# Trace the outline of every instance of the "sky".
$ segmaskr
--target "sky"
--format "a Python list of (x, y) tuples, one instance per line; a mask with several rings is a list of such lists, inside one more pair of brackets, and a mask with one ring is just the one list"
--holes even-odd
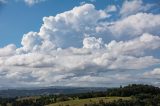
[(0, 0), (0, 89), (4, 88), (23, 87), (36, 87), (59, 86), (98, 87), (117, 87), (121, 85), (125, 85), (134, 83), (149, 84), (160, 87), (160, 0), (66, 0)]

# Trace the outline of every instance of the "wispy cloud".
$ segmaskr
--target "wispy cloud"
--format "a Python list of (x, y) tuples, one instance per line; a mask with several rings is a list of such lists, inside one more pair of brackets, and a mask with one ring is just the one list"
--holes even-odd
[(156, 4), (145, 4), (144, 5), (143, 0), (130, 0), (132, 1), (127, 0), (123, 3), (122, 8), (120, 11), (120, 13), (124, 18), (124, 16), (128, 16), (134, 14), (135, 14), (141, 11), (142, 12), (144, 12), (148, 10), (154, 6)]
[(41, 2), (47, 1), (45, 0), (24, 0), (25, 3), (30, 6), (37, 4)]
[(0, 0), (0, 4), (7, 3), (7, 0)]
[(1, 11), (2, 10), (4, 5), (9, 1), (6, 0), (0, 0), (0, 13)]

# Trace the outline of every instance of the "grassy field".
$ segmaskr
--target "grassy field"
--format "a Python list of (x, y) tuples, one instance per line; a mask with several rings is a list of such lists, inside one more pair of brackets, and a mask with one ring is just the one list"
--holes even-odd
[(97, 103), (100, 101), (98, 100), (103, 100), (105, 102), (112, 102), (112, 101), (121, 99), (124, 100), (131, 100), (131, 97), (97, 97), (99, 98), (95, 98), (83, 99), (73, 100), (61, 102), (48, 105), (46, 106), (67, 106), (65, 105), (74, 106), (84, 106), (84, 104)]

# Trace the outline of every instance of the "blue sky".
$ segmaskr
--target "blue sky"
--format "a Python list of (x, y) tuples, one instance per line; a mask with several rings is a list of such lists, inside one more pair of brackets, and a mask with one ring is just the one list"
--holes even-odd
[(0, 72), (3, 74), (0, 74), (0, 88), (7, 87), (21, 87), (28, 86), (26, 87), (37, 86), (63, 86), (61, 85), (70, 86), (79, 86), (79, 82), (83, 86), (114, 86), (125, 85), (129, 83), (145, 83), (160, 86), (159, 77), (160, 79), (160, 4), (159, 0), (72, 0), (68, 1), (52, 0), (0, 0)]

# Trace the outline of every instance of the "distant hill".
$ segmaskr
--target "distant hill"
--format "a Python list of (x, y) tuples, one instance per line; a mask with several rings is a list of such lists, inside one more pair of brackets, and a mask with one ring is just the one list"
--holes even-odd
[(68, 94), (83, 93), (90, 92), (95, 91), (93, 92), (100, 91), (105, 91), (108, 89), (104, 87), (68, 87), (56, 86), (58, 87), (54, 87), (40, 88), (30, 88), (24, 89), (20, 88), (18, 89), (14, 89), (0, 90), (0, 97), (21, 97), (30, 96), (45, 95), (61, 94)]

